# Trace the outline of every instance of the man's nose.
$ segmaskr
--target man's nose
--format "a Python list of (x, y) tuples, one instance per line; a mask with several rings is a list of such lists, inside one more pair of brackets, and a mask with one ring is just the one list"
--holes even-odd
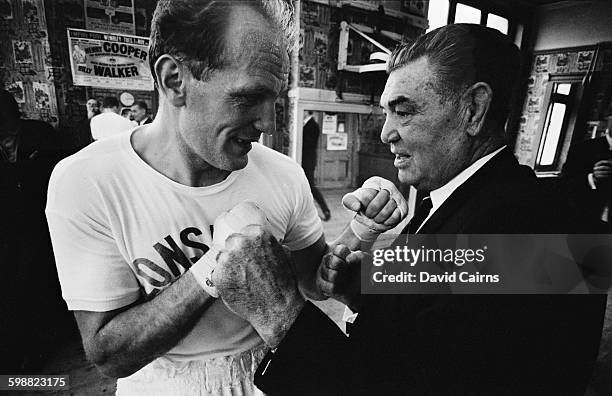
[(398, 133), (395, 123), (391, 119), (391, 117), (387, 116), (381, 132), (381, 141), (386, 144), (389, 144), (399, 140), (399, 131)]
[(266, 100), (261, 106), (257, 106), (256, 111), (258, 112), (257, 117), (258, 117), (254, 125), (256, 129), (260, 131), (269, 135), (272, 135), (275, 131), (276, 122), (275, 121), (275, 100)]

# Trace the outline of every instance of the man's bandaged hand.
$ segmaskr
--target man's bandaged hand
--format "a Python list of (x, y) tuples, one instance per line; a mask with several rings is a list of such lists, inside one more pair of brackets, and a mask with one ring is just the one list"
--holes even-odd
[(275, 238), (260, 225), (249, 225), (238, 233), (234, 233), (227, 239), (225, 247), (218, 256), (218, 266), (213, 275), (214, 281), (221, 297), (228, 308), (251, 324), (267, 345), (272, 348), (277, 347), (306, 302), (298, 290), (298, 286), (287, 254)]
[(343, 206), (349, 210), (356, 212), (355, 216), (351, 222), (350, 227), (358, 238), (363, 241), (374, 241), (380, 233), (390, 230), (399, 224), (406, 216), (408, 212), (408, 204), (395, 185), (391, 182), (378, 176), (374, 176), (366, 180), (361, 188), (345, 195), (342, 200)]
[(230, 210), (225, 212), (218, 216), (213, 225), (213, 238), (212, 245), (208, 251), (190, 268), (197, 281), (208, 294), (214, 297), (218, 297), (219, 295), (213, 279), (213, 273), (217, 266), (217, 257), (219, 253), (225, 246), (226, 241), (229, 236), (238, 232), (245, 227), (252, 224), (259, 225), (270, 231), (271, 227), (264, 212), (254, 202), (242, 202)]

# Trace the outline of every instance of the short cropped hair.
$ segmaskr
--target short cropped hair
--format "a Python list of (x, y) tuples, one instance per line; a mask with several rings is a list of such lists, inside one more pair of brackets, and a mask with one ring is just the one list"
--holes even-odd
[(451, 96), (455, 98), (466, 88), (477, 82), (485, 82), (491, 87), (493, 94), (487, 117), (489, 121), (495, 121), (498, 126), (503, 126), (508, 116), (510, 107), (518, 80), (521, 63), (521, 56), (518, 48), (508, 37), (497, 30), (474, 24), (451, 24), (434, 30), (418, 38), (412, 45), (402, 44), (393, 52), (387, 66), (387, 72), (390, 73), (422, 57), (426, 57), (435, 70), (436, 83), (434, 85), (437, 92), (447, 99)]
[(146, 102), (144, 101), (137, 101), (133, 104), (136, 105), (140, 108), (145, 110), (145, 112), (148, 111), (148, 106)]
[(165, 54), (170, 54), (186, 65), (195, 78), (202, 80), (206, 80), (212, 71), (222, 68), (227, 61), (225, 50), (225, 34), (229, 17), (232, 7), (243, 5), (250, 6), (259, 12), (283, 33), (287, 41), (287, 50), (291, 51), (296, 42), (297, 35), (293, 7), (289, 0), (159, 0), (152, 19), (149, 53), (149, 62), (152, 74), (156, 79), (154, 66), (159, 57)]
[(119, 100), (116, 97), (112, 96), (108, 96), (104, 98), (102, 102), (102, 108), (111, 108), (115, 107), (119, 108), (120, 106)]

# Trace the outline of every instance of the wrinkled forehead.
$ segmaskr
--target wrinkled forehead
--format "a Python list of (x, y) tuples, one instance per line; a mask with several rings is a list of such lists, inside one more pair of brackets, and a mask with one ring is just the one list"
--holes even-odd
[(434, 87), (437, 77), (425, 58), (421, 58), (409, 63), (404, 66), (393, 71), (389, 74), (380, 102), (381, 106), (385, 107), (399, 96), (416, 98), (421, 97), (425, 98), (436, 93)]
[(228, 58), (233, 66), (250, 69), (255, 68), (266, 69), (272, 73), (285, 76), (288, 75), (289, 63), (289, 58), (287, 48), (287, 44), (280, 31), (269, 26), (268, 28), (261, 28), (229, 33), (227, 52)]

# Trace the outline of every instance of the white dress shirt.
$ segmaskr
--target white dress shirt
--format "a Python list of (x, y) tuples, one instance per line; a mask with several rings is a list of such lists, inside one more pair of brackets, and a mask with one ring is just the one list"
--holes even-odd
[(456, 189), (464, 183), (493, 157), (507, 147), (506, 144), (495, 151), (484, 156), (479, 159), (462, 171), (447, 183), (441, 187), (430, 192), (430, 196), (432, 203), (432, 207), (427, 218), (423, 222), (417, 231), (418, 232), (423, 226), (451, 195)]

